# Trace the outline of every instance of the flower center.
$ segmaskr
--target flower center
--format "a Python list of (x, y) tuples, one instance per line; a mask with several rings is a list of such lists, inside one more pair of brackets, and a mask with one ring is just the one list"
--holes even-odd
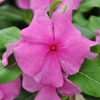
[(52, 51), (55, 51), (56, 49), (56, 45), (51, 45), (50, 47)]

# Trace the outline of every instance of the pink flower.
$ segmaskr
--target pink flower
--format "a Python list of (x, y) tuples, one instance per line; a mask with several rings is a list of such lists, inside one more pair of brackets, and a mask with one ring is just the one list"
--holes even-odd
[(21, 87), (21, 83), (20, 78), (18, 78), (12, 82), (3, 84), (0, 84), (0, 100), (12, 100), (18, 96), (20, 92)]
[(55, 1), (53, 0), (18, 0), (18, 6), (23, 9), (31, 9), (33, 11), (37, 10), (35, 9), (40, 9), (44, 7), (49, 6), (52, 1)]
[(33, 77), (27, 76), (29, 75), (24, 74), (23, 77), (22, 85), (24, 89), (30, 92), (35, 92), (39, 91), (39, 92), (36, 97), (35, 100), (61, 100), (61, 99), (58, 95), (56, 91), (59, 91), (57, 92), (63, 96), (72, 96), (76, 94), (76, 93), (80, 93), (81, 91), (77, 86), (67, 79), (65, 79), (65, 81), (62, 87), (59, 87), (58, 89), (52, 86), (46, 86), (42, 84), (36, 82)]
[(70, 75), (74, 74), (78, 72), (80, 68), (82, 63), (83, 63), (84, 59), (89, 51), (89, 45), (81, 35), (79, 30), (76, 29), (66, 17), (64, 14), (60, 13), (56, 13), (54, 19), (53, 17), (53, 21), (42, 11), (37, 11), (32, 22), (29, 27), (26, 28), (21, 31), (21, 34), (24, 41), (14, 48), (13, 53), (14, 51), (14, 55), (19, 66), (25, 74), (30, 75), (28, 76), (33, 76), (35, 80), (39, 83), (45, 84), (46, 85), (50, 85), (56, 87), (61, 87), (63, 84), (63, 80), (62, 69), (66, 74)]
[(0, 3), (4, 2), (4, 0), (0, 0)]

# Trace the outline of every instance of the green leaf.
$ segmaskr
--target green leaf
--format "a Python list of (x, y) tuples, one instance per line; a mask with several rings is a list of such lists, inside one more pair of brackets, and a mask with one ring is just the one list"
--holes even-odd
[(33, 16), (33, 14), (31, 10), (21, 10), (17, 9), (12, 6), (8, 5), (3, 5), (5, 6), (1, 6), (0, 9), (0, 15), (3, 19), (3, 17), (10, 20), (22, 20), (26, 22), (28, 25), (31, 21)]
[(37, 93), (32, 93), (28, 92), (23, 89), (21, 89), (21, 92), (19, 96), (15, 99), (13, 100), (34, 100), (35, 97)]
[(49, 13), (50, 18), (51, 17), (54, 10), (57, 6), (58, 4), (63, 3), (59, 0), (57, 0), (53, 2), (50, 4)]
[(20, 30), (18, 28), (14, 27), (9, 27), (11, 28), (8, 28), (0, 30), (0, 42), (4, 47), (8, 47), (6, 46), (10, 43), (12, 43), (20, 39), (21, 38), (20, 34)]
[(95, 36), (95, 34), (90, 28), (81, 26), (81, 25), (74, 23), (73, 23), (75, 27), (81, 31), (82, 36), (84, 36), (89, 39), (93, 39)]
[(61, 96), (62, 100), (67, 100), (69, 98), (67, 96), (63, 96), (62, 98)]
[(82, 89), (83, 92), (89, 95), (95, 96), (96, 97), (100, 97), (100, 88), (99, 90), (100, 86), (100, 66), (94, 62), (90, 60), (86, 59), (85, 60), (80, 70), (77, 74), (70, 76), (69, 75), (69, 79)]
[(90, 48), (91, 52), (95, 53), (99, 53), (100, 55), (100, 44), (96, 44), (98, 45), (93, 46)]
[(80, 6), (79, 11), (84, 12), (88, 11), (92, 8), (95, 7), (99, 7), (100, 9), (100, 0), (82, 0), (82, 4)]
[(83, 13), (77, 12), (75, 14), (74, 12), (73, 19), (73, 23), (75, 23), (82, 26), (86, 26), (87, 25), (87, 21), (82, 14)]
[(98, 55), (93, 61), (99, 65), (100, 67), (100, 55)]
[(8, 59), (8, 66), (4, 67), (1, 62), (0, 65), (0, 83), (5, 83), (10, 82), (14, 80), (21, 75), (22, 72), (18, 66), (15, 59), (14, 58), (13, 53)]
[(91, 29), (92, 30), (95, 32), (96, 32), (96, 30), (100, 29), (100, 17), (92, 16), (91, 16), (89, 20), (89, 26)]

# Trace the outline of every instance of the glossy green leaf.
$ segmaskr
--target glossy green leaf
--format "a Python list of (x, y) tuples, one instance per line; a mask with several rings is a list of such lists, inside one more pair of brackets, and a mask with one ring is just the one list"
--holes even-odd
[(100, 0), (82, 0), (82, 4), (80, 6), (79, 11), (85, 12), (90, 10), (91, 8), (95, 7), (99, 7), (100, 9)]
[(28, 10), (24, 10), (16, 9), (15, 7), (8, 5), (3, 5), (5, 6), (1, 6), (0, 9), (0, 16), (1, 16), (9, 20), (22, 20), (26, 22), (28, 24), (31, 22), (33, 15), (32, 11)]
[(100, 55), (98, 55), (93, 61), (99, 65), (100, 67)]
[(14, 27), (9, 27), (11, 28), (8, 28), (0, 30), (0, 42), (4, 47), (8, 47), (6, 46), (10, 43), (12, 43), (20, 39), (21, 38), (20, 34), (20, 30), (18, 28)]
[(77, 24), (85, 27), (87, 25), (87, 21), (84, 17), (81, 12), (77, 12), (73, 14), (73, 23), (76, 23)]
[(90, 48), (91, 52), (95, 53), (99, 53), (100, 55), (100, 44), (96, 44), (98, 45), (93, 46)]
[(89, 26), (91, 29), (92, 30), (95, 32), (96, 32), (96, 30), (100, 29), (100, 17), (92, 16), (91, 16), (89, 20)]
[(99, 90), (100, 86), (100, 66), (94, 62), (90, 60), (86, 59), (85, 60), (80, 70), (77, 74), (70, 76), (69, 75), (69, 79), (82, 89), (83, 92), (89, 95), (97, 97), (100, 97), (100, 88)]
[(5, 83), (10, 82), (14, 80), (21, 75), (22, 72), (18, 66), (16, 62), (16, 60), (15, 60), (13, 55), (11, 55), (8, 59), (9, 64), (7, 64), (9, 65), (5, 67), (1, 64), (3, 63), (0, 63), (0, 83)]
[(95, 38), (95, 34), (96, 35), (89, 27), (84, 27), (78, 24), (74, 23), (74, 26), (81, 31), (82, 36), (84, 36), (89, 39), (91, 39)]
[(15, 99), (13, 100), (34, 100), (35, 97), (37, 93), (31, 93), (27, 91), (26, 91), (23, 89), (21, 89), (20, 95)]
[(54, 10), (57, 6), (58, 4), (63, 3), (59, 0), (57, 0), (53, 2), (50, 4), (49, 13), (50, 18), (51, 17)]

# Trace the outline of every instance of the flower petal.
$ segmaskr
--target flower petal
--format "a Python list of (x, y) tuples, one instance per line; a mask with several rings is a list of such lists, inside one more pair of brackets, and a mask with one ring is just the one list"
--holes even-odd
[(23, 78), (22, 85), (24, 89), (30, 92), (36, 92), (41, 90), (44, 86), (44, 85), (36, 82), (33, 77), (29, 76), (25, 74), (23, 74)]
[(30, 7), (30, 1), (32, 0), (18, 0), (18, 6), (23, 9), (29, 9)]
[(1, 90), (0, 93), (0, 100), (2, 100), (2, 99), (4, 96)]
[(55, 87), (59, 87), (63, 85), (63, 77), (59, 63), (56, 55), (54, 52), (49, 52), (45, 59), (44, 65), (42, 71), (36, 75), (35, 74), (34, 78), (38, 83), (46, 84), (44, 85), (50, 85)]
[(59, 45), (63, 46), (69, 42), (69, 41), (73, 39), (78, 38), (81, 36), (80, 31), (73, 26), (71, 22), (67, 19), (65, 15), (61, 13), (56, 13), (56, 15), (54, 17), (54, 28), (55, 42), (59, 43)]
[(91, 60), (92, 60), (96, 58), (98, 54), (96, 53), (89, 52), (86, 57), (87, 58)]
[(82, 92), (80, 88), (75, 85), (75, 84), (68, 80), (65, 82), (64, 82), (63, 86), (59, 88), (58, 87), (58, 92), (63, 96), (72, 96), (78, 93)]
[(26, 28), (21, 31), (21, 34), (23, 38), (24, 39), (29, 42), (34, 43), (42, 43), (49, 44), (53, 42), (54, 40), (53, 32), (52, 28), (52, 24), (50, 18), (49, 18), (44, 10), (37, 10), (35, 13), (35, 15), (29, 27)]
[(97, 42), (100, 43), (100, 30), (97, 30), (96, 33), (97, 34), (96, 39)]
[(19, 40), (19, 41), (9, 44), (8, 45), (5, 53), (3, 54), (2, 59), (2, 64), (5, 66), (9, 65), (8, 64), (8, 58), (13, 52), (14, 48), (15, 48), (20, 45), (23, 41), (24, 40)]
[(58, 96), (56, 92), (56, 88), (55, 88), (51, 86), (47, 86), (43, 88), (37, 95), (35, 99), (36, 100), (61, 100), (59, 96)]
[(60, 63), (63, 70), (64, 72), (65, 70), (66, 74), (72, 75), (73, 74), (77, 73), (79, 70), (81, 66), (81, 65), (83, 62), (86, 56), (89, 52), (90, 47), (88, 43), (86, 42), (88, 41), (86, 41), (82, 38), (78, 39), (75, 39), (71, 41), (65, 46), (59, 49), (57, 53), (58, 58)]
[(20, 92), (21, 87), (21, 83), (20, 78), (18, 78), (12, 82), (3, 84), (0, 84), (0, 90), (2, 91), (3, 95), (4, 96), (2, 100), (12, 100), (18, 96)]
[(34, 44), (24, 43), (22, 44), (16, 48), (14, 50), (14, 55), (19, 66), (25, 74), (30, 75), (28, 76), (32, 76), (37, 73), (41, 71), (42, 67), (43, 67), (44, 59), (46, 55), (49, 50), (48, 45), (40, 44)]

